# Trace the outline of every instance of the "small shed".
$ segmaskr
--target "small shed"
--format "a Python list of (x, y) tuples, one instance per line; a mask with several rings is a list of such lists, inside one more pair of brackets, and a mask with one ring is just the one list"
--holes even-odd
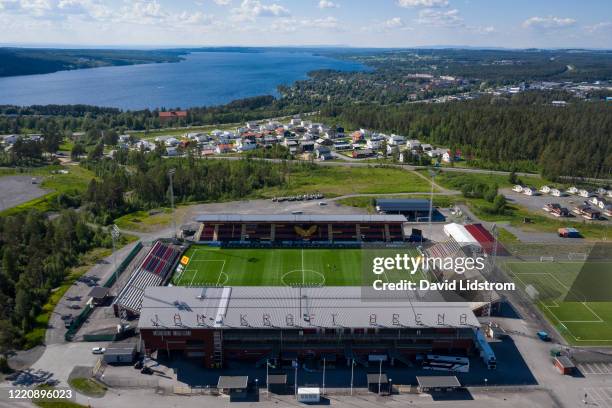
[(104, 362), (111, 364), (130, 364), (134, 362), (136, 355), (136, 344), (118, 344), (109, 346), (106, 350), (103, 357)]
[(91, 289), (88, 296), (91, 300), (92, 304), (97, 306), (105, 303), (109, 296), (110, 289), (102, 286), (96, 286)]
[(278, 394), (285, 394), (287, 390), (287, 374), (269, 374), (267, 378), (269, 391)]
[(452, 391), (457, 389), (461, 387), (460, 383), (456, 376), (416, 376), (418, 385), (417, 390), (422, 393), (428, 393), (434, 391)]
[(248, 385), (248, 376), (220, 376), (218, 382), (217, 389), (218, 387), (219, 392), (229, 395), (232, 397), (246, 397)]
[(388, 392), (389, 388), (389, 381), (386, 373), (368, 373), (367, 376), (368, 390), (371, 392), (378, 393), (379, 389), (379, 382), (380, 384), (380, 393), (384, 393)]
[(321, 393), (320, 392), (320, 388), (316, 387), (299, 387), (297, 393), (297, 401), (304, 403), (316, 403), (320, 402)]
[(553, 361), (555, 366), (559, 371), (560, 373), (564, 375), (568, 375), (572, 374), (575, 368), (575, 366), (573, 362), (566, 356), (556, 356)]

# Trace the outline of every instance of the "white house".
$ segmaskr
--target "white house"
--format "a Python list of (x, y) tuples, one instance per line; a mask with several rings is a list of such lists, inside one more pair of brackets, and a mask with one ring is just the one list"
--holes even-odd
[(299, 117), (297, 118), (293, 118), (290, 120), (290, 124), (293, 126), (301, 126), (301, 122), (302, 122), (300, 118)]
[(419, 140), (415, 139), (411, 139), (406, 142), (407, 148), (411, 150), (420, 148), (421, 147), (421, 143)]
[(519, 185), (515, 185), (512, 190), (519, 193), (523, 192), (523, 186)]
[(405, 138), (402, 136), (393, 134), (389, 137), (388, 142), (388, 144), (392, 146), (397, 146), (405, 143)]
[(580, 189), (578, 192), (578, 193), (581, 197), (588, 198), (593, 196), (595, 194), (585, 189)]
[(245, 124), (246, 128), (250, 130), (258, 130), (259, 128), (259, 126), (256, 121), (247, 121)]
[(382, 141), (371, 138), (372, 139), (367, 140), (366, 145), (367, 148), (373, 150), (380, 149), (381, 145), (382, 145)]
[(608, 191), (604, 188), (601, 187), (596, 190), (597, 195), (598, 194), (601, 195), (605, 195), (607, 192)]
[(547, 194), (551, 192), (551, 188), (549, 186), (545, 185), (541, 187), (539, 191), (542, 193), (543, 193)]
[(606, 196), (612, 198), (612, 190), (608, 190), (606, 194)]
[(130, 139), (130, 135), (126, 134), (123, 134), (118, 136), (118, 142), (121, 143), (129, 143)]
[(453, 156), (449, 150), (446, 151), (446, 152), (442, 154), (442, 161), (448, 163), (452, 162), (453, 160)]
[(19, 138), (19, 136), (15, 134), (9, 134), (11, 135), (6, 135), (2, 136), (2, 140), (4, 143), (5, 144), (12, 144), (16, 143)]
[(433, 146), (430, 144), (422, 144), (421, 146), (423, 151), (429, 151), (433, 149)]
[(176, 156), (178, 155), (178, 151), (176, 147), (173, 147), (169, 146), (167, 147), (166, 148), (166, 155), (171, 157)]
[(168, 137), (164, 142), (164, 144), (168, 147), (172, 147), (177, 146), (180, 142), (179, 140), (173, 137)]
[(249, 139), (242, 139), (238, 138), (235, 145), (235, 150), (238, 152), (242, 152), (256, 149), (258, 145)]
[(437, 148), (432, 150), (427, 151), (427, 155), (432, 158), (435, 158), (443, 155), (443, 154), (448, 152), (448, 149), (441, 148)]

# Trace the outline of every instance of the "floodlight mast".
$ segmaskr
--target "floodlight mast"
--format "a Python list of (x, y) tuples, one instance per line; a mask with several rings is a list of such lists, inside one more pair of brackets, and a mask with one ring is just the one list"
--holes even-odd
[(176, 217), (174, 205), (173, 179), (174, 174), (175, 174), (177, 169), (173, 168), (168, 171), (169, 180), (170, 196), (171, 205), (172, 217), (172, 224), (173, 236), (176, 240), (177, 237), (176, 228)]

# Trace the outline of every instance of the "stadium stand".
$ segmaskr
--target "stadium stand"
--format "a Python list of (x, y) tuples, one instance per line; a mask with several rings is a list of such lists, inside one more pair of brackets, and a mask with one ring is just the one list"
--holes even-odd
[(134, 270), (127, 283), (113, 302), (113, 308), (116, 316), (120, 316), (122, 312), (126, 313), (128, 317), (133, 317), (139, 314), (145, 288), (152, 286), (161, 286), (168, 276), (179, 256), (181, 252), (177, 247), (157, 241), (145, 256), (143, 260)]

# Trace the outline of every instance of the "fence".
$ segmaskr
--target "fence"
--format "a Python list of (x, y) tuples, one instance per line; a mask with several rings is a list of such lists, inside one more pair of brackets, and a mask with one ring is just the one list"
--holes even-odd
[[(93, 307), (88, 304), (84, 308), (80, 314), (74, 319), (64, 336), (66, 341), (72, 341), (75, 335), (82, 325), (90, 316), (94, 309)], [(142, 248), (143, 246), (141, 242), (138, 242), (118, 267), (116, 270), (103, 285), (103, 287), (110, 288), (115, 282), (115, 278), (122, 274), (130, 263)]]
[(104, 284), (103, 286), (110, 289), (115, 282), (116, 277), (118, 278), (126, 269), (131, 262), (138, 253), (143, 247), (143, 243), (139, 241), (117, 268), (117, 269), (109, 278)]

